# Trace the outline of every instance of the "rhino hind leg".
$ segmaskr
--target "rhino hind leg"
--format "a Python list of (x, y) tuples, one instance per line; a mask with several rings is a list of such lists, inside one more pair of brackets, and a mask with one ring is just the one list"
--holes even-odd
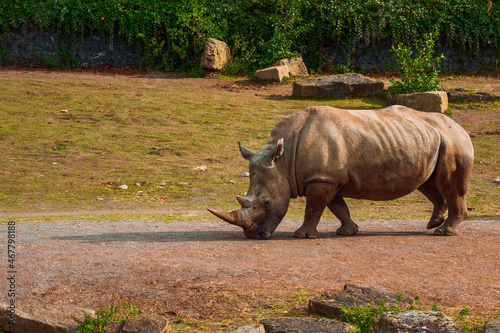
[(435, 182), (437, 187), (444, 197), (448, 207), (448, 216), (443, 225), (437, 228), (434, 232), (435, 235), (439, 235), (450, 236), (458, 234), (458, 225), (469, 216), (465, 201), (466, 194), (469, 187), (473, 163), (473, 155), (471, 156), (459, 156), (458, 158), (454, 156), (446, 156), (441, 159), (445, 162), (438, 166)]
[(427, 229), (431, 229), (436, 228), (440, 226), (446, 221), (445, 214), (448, 208), (446, 202), (445, 197), (441, 194), (436, 185), (433, 178), (432, 178), (426, 182), (417, 189), (423, 194), (433, 203), (434, 207), (432, 215), (427, 225)]
[(358, 226), (351, 220), (349, 209), (345, 202), (343, 198), (337, 195), (328, 205), (328, 207), (333, 214), (339, 219), (341, 223), (341, 227), (337, 229), (336, 234), (345, 236), (354, 235), (358, 233)]
[(295, 231), (294, 237), (299, 238), (317, 238), (319, 234), (317, 230), (317, 226), (326, 206), (334, 199), (336, 192), (335, 188), (330, 184), (319, 182), (314, 182), (307, 185), (306, 190), (306, 205), (304, 222), (300, 228)]

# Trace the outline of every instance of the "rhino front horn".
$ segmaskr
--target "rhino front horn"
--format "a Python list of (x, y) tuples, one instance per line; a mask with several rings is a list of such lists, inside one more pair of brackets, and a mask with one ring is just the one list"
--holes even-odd
[(208, 211), (225, 221), (231, 224), (239, 226), (243, 228), (244, 228), (248, 225), (247, 224), (244, 218), (243, 218), (241, 210), (236, 210), (229, 212), (217, 210), (208, 209)]

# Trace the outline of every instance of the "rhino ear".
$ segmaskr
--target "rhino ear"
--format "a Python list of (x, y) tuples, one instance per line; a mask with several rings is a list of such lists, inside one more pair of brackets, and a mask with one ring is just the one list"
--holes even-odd
[(238, 142), (240, 152), (243, 158), (245, 158), (247, 160), (251, 160), (251, 159), (255, 154), (256, 153), (252, 151), (243, 146), (242, 146), (240, 142)]
[(277, 141), (275, 145), (271, 146), (271, 148), (267, 151), (263, 157), (262, 162), (268, 166), (271, 167), (274, 165), (274, 161), (278, 158), (282, 156), (284, 149), (284, 139), (282, 138)]

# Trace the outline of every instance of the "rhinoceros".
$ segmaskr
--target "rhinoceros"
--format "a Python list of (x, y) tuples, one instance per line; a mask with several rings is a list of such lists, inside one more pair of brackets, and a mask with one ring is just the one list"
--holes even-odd
[(432, 215), (427, 225), (428, 229), (436, 228), (434, 235), (454, 235), (458, 233), (457, 227), (469, 214), (464, 200), (469, 186), (474, 157), (473, 147), (468, 133), (455, 122), (443, 114), (422, 112), (397, 105), (375, 110), (345, 110), (325, 106), (309, 107), (284, 118), (273, 128), (267, 143), (258, 152), (254, 152), (239, 144), (241, 155), (249, 161), (250, 185), (246, 195), (236, 197), (242, 208), (230, 212), (208, 209), (211, 213), (228, 222), (243, 228), (245, 237), (259, 239), (269, 239), (287, 212), (290, 198), (306, 196), (305, 218), (302, 225), (293, 235), (299, 238), (318, 238), (317, 226), (326, 206), (340, 220), (341, 226), (335, 232), (340, 235), (355, 235), (359, 229), (352, 219), (343, 197), (372, 200), (393, 200), (418, 190), (428, 198), (434, 206)]

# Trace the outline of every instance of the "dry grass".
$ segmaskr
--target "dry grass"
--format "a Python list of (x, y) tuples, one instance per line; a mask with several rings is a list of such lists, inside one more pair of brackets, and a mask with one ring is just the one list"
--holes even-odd
[[(247, 164), (238, 153), (237, 142), (241, 141), (249, 148), (257, 150), (265, 143), (271, 129), (282, 117), (311, 105), (323, 104), (347, 108), (376, 108), (384, 105), (383, 99), (366, 98), (361, 99), (312, 100), (290, 98), (291, 84), (268, 84), (245, 81), (182, 78), (168, 75), (132, 76), (96, 74), (14, 71), (1, 71), (0, 76), (2, 88), (0, 94), (0, 146), (2, 153), (0, 164), (0, 201), (5, 217), (18, 216), (68, 214), (162, 214), (185, 213), (196, 218), (207, 216), (205, 207), (228, 209), (238, 206), (233, 195), (244, 193), (248, 186), (248, 179), (239, 175), (247, 169)], [(494, 175), (500, 175), (498, 163), (500, 139), (492, 130), (500, 127), (499, 103), (460, 104), (452, 104), (453, 117), (472, 133), (477, 157), (475, 174), (469, 198), (474, 214), (483, 216), (500, 214), (498, 186), (492, 182)], [(360, 219), (385, 218), (426, 218), (431, 209), (430, 204), (418, 193), (399, 200), (390, 202), (350, 201), (354, 217)], [(304, 201), (300, 199), (293, 201), (288, 216), (302, 216)], [(122, 184), (128, 184), (128, 190), (117, 189)]]

